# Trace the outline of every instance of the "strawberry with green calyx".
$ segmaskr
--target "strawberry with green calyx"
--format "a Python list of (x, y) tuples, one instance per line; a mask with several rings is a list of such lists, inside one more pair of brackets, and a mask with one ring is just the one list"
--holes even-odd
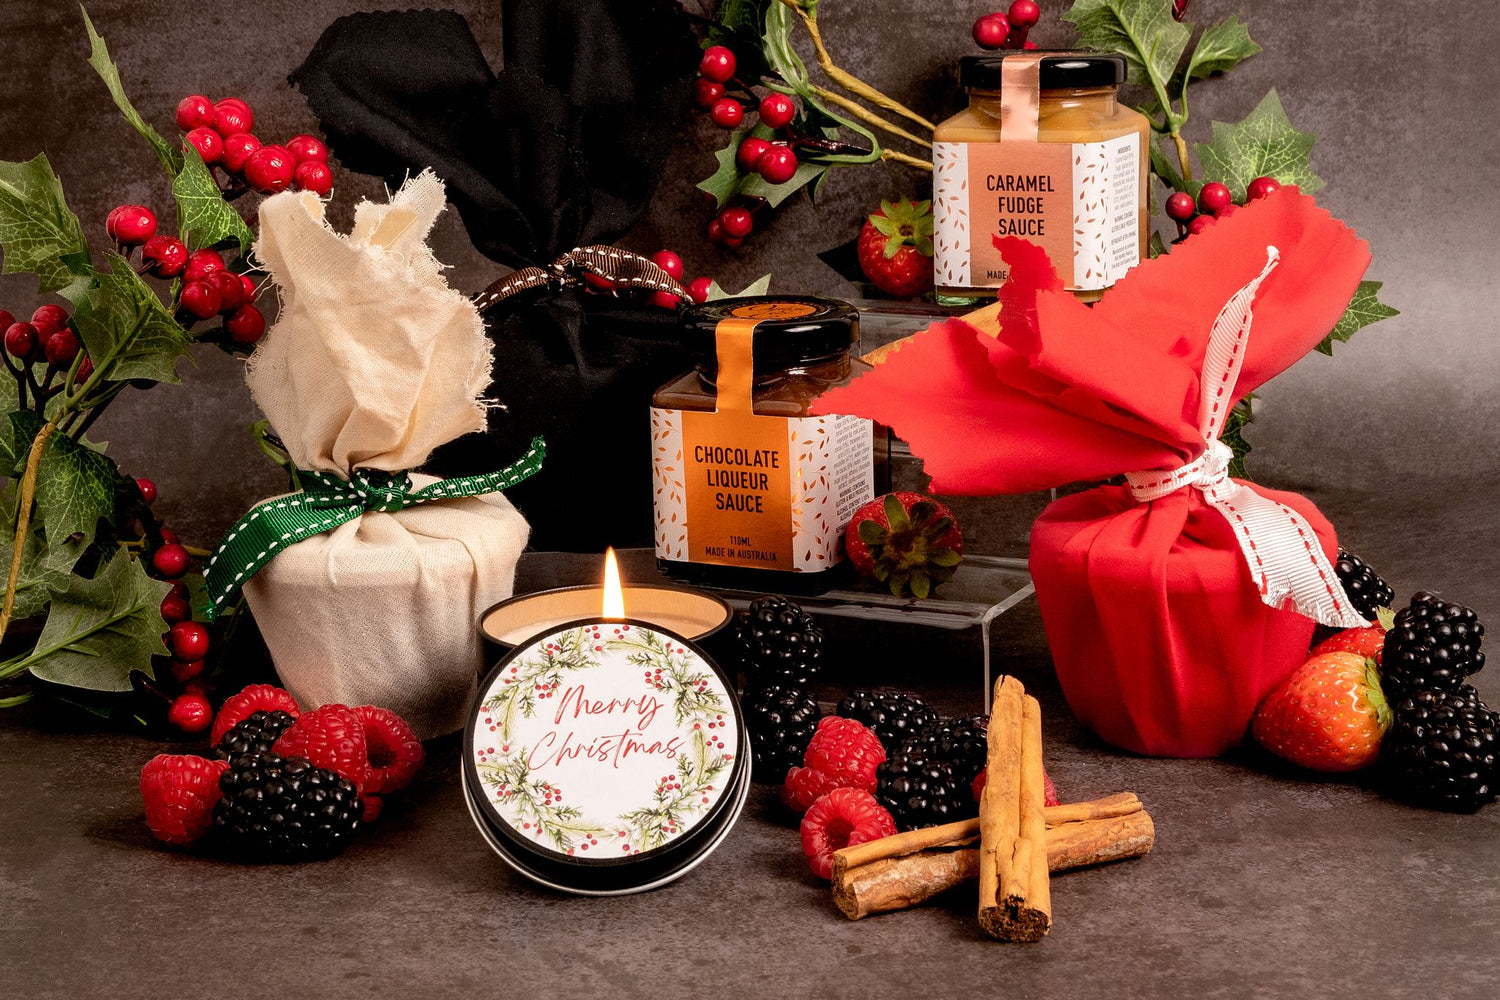
[(962, 534), (950, 510), (934, 499), (912, 492), (895, 492), (867, 503), (854, 514), (845, 532), (846, 552), (853, 566), (863, 578), (887, 585), (894, 596), (910, 595), (925, 599), (935, 587), (951, 579), (961, 561)]
[(1379, 755), (1380, 741), (1392, 723), (1392, 712), (1382, 690), (1378, 666), (1373, 658), (1345, 651), (1318, 654), (1309, 659), (1259, 705), (1250, 730), (1255, 739), (1270, 752), (1304, 768), (1324, 772), (1351, 772), (1374, 763)]
[(872, 284), (887, 294), (899, 298), (909, 298), (921, 295), (933, 287), (933, 218), (930, 201), (915, 202), (904, 198), (894, 202), (882, 201), (880, 209), (869, 216), (862, 227), (857, 244), (857, 256), (863, 271)]

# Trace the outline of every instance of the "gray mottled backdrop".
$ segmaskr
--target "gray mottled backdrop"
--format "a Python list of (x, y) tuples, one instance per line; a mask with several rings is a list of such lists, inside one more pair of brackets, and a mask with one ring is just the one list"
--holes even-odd
[[(1420, 495), (1449, 496), (1445, 476), (1467, 482), (1474, 513), (1460, 519), (1472, 539), (1493, 554), (1491, 486), (1497, 483), (1500, 347), (1494, 336), (1497, 207), (1493, 189), (1500, 152), (1500, 106), (1490, 77), (1500, 32), (1488, 6), (1475, 0), (1430, 6), (1414, 19), (1408, 8), (1375, 0), (1312, 5), (1284, 0), (1194, 0), (1190, 12), (1201, 24), (1240, 10), (1265, 51), (1226, 77), (1197, 87), (1190, 130), (1201, 141), (1212, 119), (1240, 120), (1274, 84), (1297, 128), (1318, 134), (1312, 165), (1329, 183), (1319, 200), (1371, 242), (1376, 257), (1370, 273), (1404, 315), (1366, 330), (1332, 358), (1311, 355), (1267, 388), (1252, 432), (1254, 477), (1315, 493), (1338, 490), (1345, 534), (1375, 545), (1357, 515), (1368, 508), (1388, 523), (1378, 547), (1394, 553), (1419, 542), (1387, 536), (1406, 516), (1421, 517)], [(313, 125), (302, 97), (284, 82), (329, 22), (342, 13), (382, 6), (332, 0), (206, 5), (147, 0), (92, 0), (89, 11), (110, 45), (135, 104), (166, 133), (178, 98), (192, 92), (241, 95), (253, 105), (262, 137), (284, 139)], [(74, 3), (0, 0), (0, 158), (23, 159), (47, 151), (92, 239), (102, 246), (104, 215), (117, 202), (142, 202), (169, 213), (167, 184), (149, 152), (119, 117), (89, 66), (84, 32)], [(253, 500), (279, 486), (279, 478), (256, 452), (242, 429), (255, 418), (235, 360), (203, 348), (181, 385), (130, 394), (97, 427), (127, 471), (156, 478), (162, 489), (161, 512), (192, 540), (206, 544)], [(701, 118), (683, 135), (651, 211), (625, 244), (649, 252), (666, 245), (682, 252), (692, 273), (712, 273), (731, 289), (772, 271), (777, 289), (847, 295), (851, 290), (813, 255), (852, 236), (861, 217), (882, 198), (923, 191), (927, 177), (895, 166), (844, 171), (830, 180), (817, 207), (798, 197), (738, 252), (715, 252), (700, 235), (708, 217), (692, 185), (709, 171), (723, 135)], [(972, 50), (968, 25), (989, 5), (952, 0), (918, 3), (825, 1), (819, 8), (826, 38), (839, 61), (936, 119), (956, 110), (961, 99), (952, 77), (957, 57)], [(477, 291), (500, 270), (474, 252), (452, 214), (438, 230), (438, 252), (459, 288)], [(501, 45), (498, 4), (457, 2), (497, 64)], [(379, 191), (371, 179), (338, 173), (333, 216), (345, 220), (355, 199)], [(0, 307), (27, 314), (39, 301), (28, 279), (0, 278)], [(1048, 0), (1037, 36), (1045, 45), (1069, 41), (1062, 0)]]

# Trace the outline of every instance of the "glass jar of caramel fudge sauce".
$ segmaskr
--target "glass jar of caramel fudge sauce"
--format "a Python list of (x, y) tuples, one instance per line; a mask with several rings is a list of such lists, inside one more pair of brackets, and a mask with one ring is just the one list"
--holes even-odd
[(1149, 227), (1147, 202), (1149, 122), (1143, 115), (1117, 102), (1117, 90), (1125, 78), (1125, 59), (1113, 54), (1032, 50), (963, 58), (960, 64), (960, 82), (969, 95), (969, 107), (938, 125), (934, 134), (934, 236), (936, 283), (939, 295), (990, 295), (1007, 278), (1006, 266), (992, 243), (995, 235), (1021, 237), (1043, 247), (1066, 287), (1083, 301), (1092, 301), (1146, 255)]
[(808, 416), (809, 406), (824, 392), (870, 369), (850, 354), (859, 337), (858, 310), (835, 299), (776, 296), (722, 299), (685, 310), (682, 317), (685, 344), (695, 367), (657, 390), (651, 408), (656, 556), (664, 574), (703, 585), (806, 592), (826, 588), (843, 558), (842, 531), (856, 509), (885, 490), (888, 434), (868, 420), (849, 416)]

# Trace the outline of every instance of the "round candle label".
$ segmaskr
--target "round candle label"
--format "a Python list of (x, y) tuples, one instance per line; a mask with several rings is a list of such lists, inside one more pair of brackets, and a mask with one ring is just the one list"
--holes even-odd
[(486, 802), (511, 831), (545, 849), (579, 859), (616, 859), (648, 852), (669, 844), (709, 816), (728, 790), (733, 763), (740, 749), (730, 693), (714, 668), (691, 647), (671, 635), (637, 623), (598, 622), (554, 631), (527, 641), (502, 668), (482, 697), (470, 750)]

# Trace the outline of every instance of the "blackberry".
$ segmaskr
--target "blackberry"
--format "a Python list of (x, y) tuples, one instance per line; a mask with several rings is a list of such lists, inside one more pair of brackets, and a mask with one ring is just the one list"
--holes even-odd
[(213, 827), (222, 844), (240, 859), (269, 861), (298, 861), (329, 857), (342, 852), (360, 825), (363, 807), (354, 784), (331, 771), (319, 768), (300, 758), (285, 758), (273, 753), (248, 753), (233, 759), (219, 780), (223, 796), (214, 808)]
[(1424, 590), (1413, 596), (1409, 605), (1396, 613), (1393, 628), (1386, 634), (1382, 658), (1382, 679), (1394, 704), (1426, 687), (1450, 691), (1462, 684), (1465, 677), (1480, 670), (1484, 663), (1484, 654), (1480, 649), (1485, 629), (1472, 609), (1446, 601)]
[(1474, 811), (1497, 796), (1497, 760), (1500, 756), (1500, 714), (1487, 709), (1471, 686), (1462, 684), (1452, 690), (1422, 689), (1404, 700), (1396, 709), (1394, 724), (1385, 738), (1383, 748), (1390, 790), (1399, 798), (1418, 804), (1459, 811)]
[(988, 716), (977, 715), (946, 720), (927, 727), (908, 739), (899, 751), (901, 755), (950, 764), (958, 778), (966, 777), (971, 782), (986, 766), (988, 743), (987, 736)]
[(1377, 608), (1391, 606), (1394, 599), (1394, 590), (1358, 556), (1340, 548), (1334, 568), (1347, 597), (1358, 613), (1369, 621), (1375, 621)]
[(874, 731), (889, 754), (894, 754), (910, 737), (939, 722), (937, 713), (915, 696), (891, 692), (880, 693), (857, 689), (839, 702), (836, 714), (841, 717), (854, 719), (866, 725)]
[(803, 609), (780, 596), (769, 596), (752, 601), (747, 610), (736, 617), (732, 631), (735, 650), (746, 676), (746, 691), (777, 685), (805, 688), (809, 686), (821, 668), (824, 633)]
[(743, 702), (745, 723), (750, 736), (754, 763), (752, 773), (756, 782), (779, 783), (784, 781), (789, 768), (802, 765), (807, 746), (816, 729), (820, 714), (816, 700), (804, 689), (773, 684), (751, 693)]
[(978, 814), (971, 787), (972, 775), (965, 779), (957, 773), (953, 765), (912, 756), (897, 755), (878, 765), (876, 798), (891, 814), (899, 830), (907, 830), (957, 821)]
[(263, 710), (255, 712), (226, 732), (209, 755), (214, 759), (233, 762), (237, 758), (246, 754), (262, 754), (271, 752), (277, 739), (296, 721), (289, 713), (280, 710), (269, 712)]

